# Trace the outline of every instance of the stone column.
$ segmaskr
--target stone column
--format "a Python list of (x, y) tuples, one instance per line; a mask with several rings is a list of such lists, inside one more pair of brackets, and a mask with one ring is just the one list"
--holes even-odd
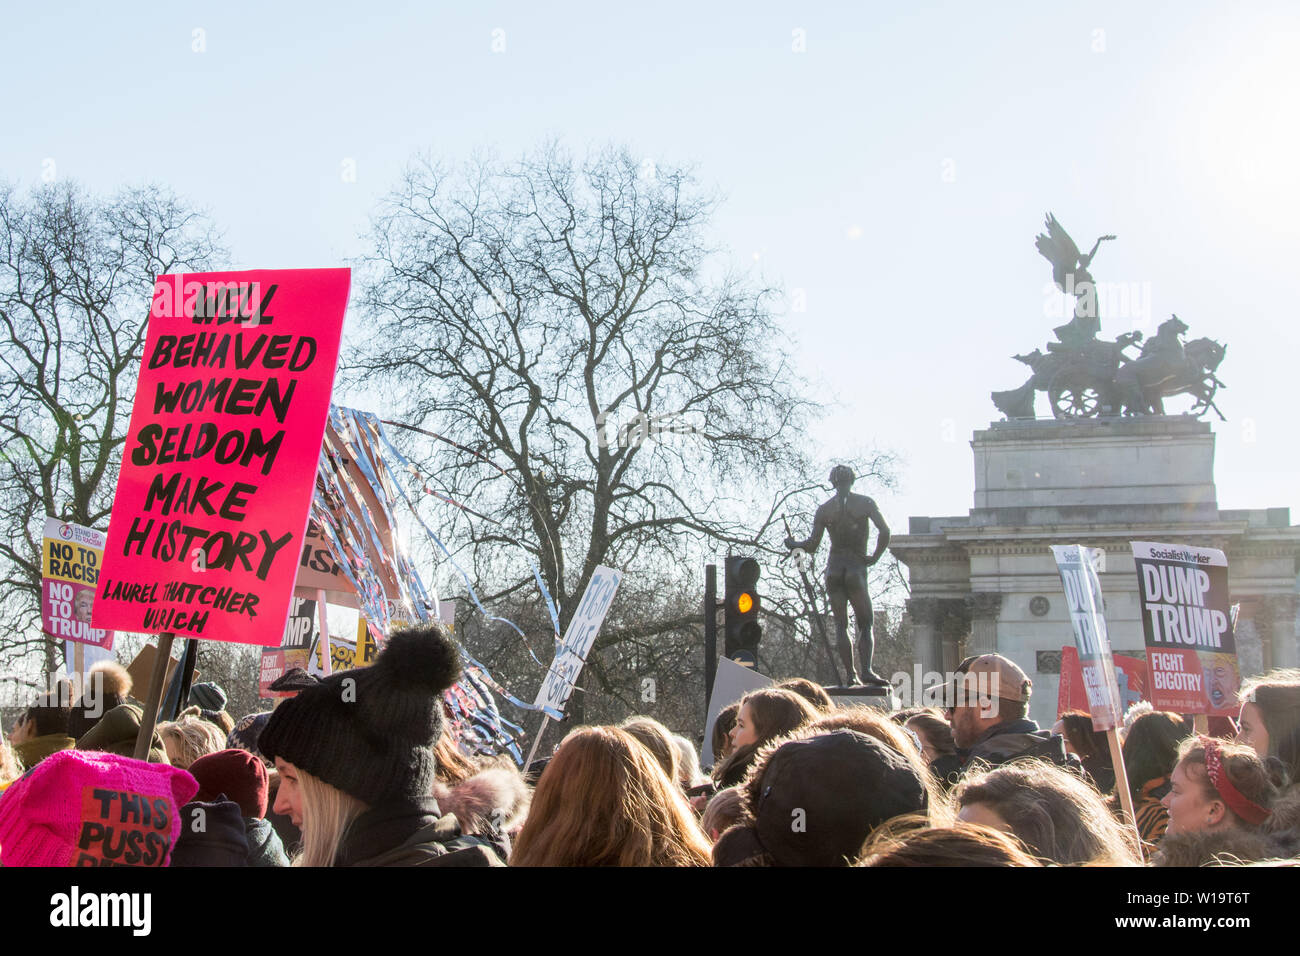
[(969, 656), (998, 653), (997, 632), (997, 619), (1000, 613), (1003, 598), (1002, 594), (994, 592), (976, 592), (965, 598), (965, 604), (971, 620), (971, 635), (968, 647)]
[(1297, 605), (1300, 600), (1295, 592), (1261, 596), (1256, 607), (1256, 621), (1266, 653), (1261, 664), (1266, 664), (1271, 668), (1300, 666), (1300, 641), (1297, 637)]
[(1239, 670), (1243, 678), (1257, 675), (1264, 670), (1264, 650), (1263, 631), (1267, 630), (1267, 626), (1261, 627), (1258, 615), (1262, 611), (1261, 604), (1257, 598), (1250, 602), (1251, 614), (1243, 614), (1238, 621), (1234, 633), (1234, 639)]
[(939, 614), (939, 600), (935, 598), (912, 598), (907, 601), (906, 610), (911, 623), (913, 644), (914, 660), (923, 674), (941, 671), (941, 657), (938, 637), (936, 630)]

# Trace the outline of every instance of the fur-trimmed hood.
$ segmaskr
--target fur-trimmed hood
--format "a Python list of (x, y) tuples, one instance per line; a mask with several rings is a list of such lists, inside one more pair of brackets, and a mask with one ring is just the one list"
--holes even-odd
[(1292, 783), (1273, 804), (1271, 816), (1264, 825), (1265, 830), (1280, 837), (1287, 837), (1300, 842), (1300, 783)]
[(487, 767), (468, 779), (453, 785), (436, 781), (432, 793), (443, 813), (454, 814), (466, 834), (484, 834), (496, 828), (505, 834), (516, 829), (523, 823), (531, 797), (531, 792), (519, 771), (512, 766), (501, 764)]
[(1253, 862), (1289, 855), (1265, 832), (1235, 829), (1202, 831), (1164, 835), (1152, 859), (1152, 865), (1158, 867), (1198, 867), (1210, 865), (1230, 865)]

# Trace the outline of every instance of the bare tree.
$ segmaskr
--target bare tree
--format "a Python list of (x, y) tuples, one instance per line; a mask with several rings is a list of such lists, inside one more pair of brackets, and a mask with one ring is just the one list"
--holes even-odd
[[(447, 441), (411, 445), (434, 492), (473, 511), (442, 504), (430, 512), (434, 525), (490, 604), (534, 593), (532, 563), (557, 603), (562, 630), (598, 564), (628, 569), (619, 599), (591, 658), (589, 687), (600, 685), (601, 649), (659, 639), (702, 617), (700, 607), (672, 608), (654, 600), (666, 567), (680, 578), (709, 551), (762, 541), (806, 475), (805, 426), (815, 408), (786, 360), (788, 334), (772, 314), (776, 291), (729, 270), (705, 241), (714, 200), (701, 194), (687, 171), (640, 163), (627, 152), (609, 148), (578, 163), (552, 145), (514, 164), (483, 158), (458, 174), (426, 161), (415, 162), (375, 218), (360, 296), (369, 323), (347, 366), (347, 381), (381, 391), (390, 416), (437, 434)], [(550, 663), (550, 627), (534, 645), (538, 658)]]
[[(638, 586), (627, 593), (620, 591), (617, 620), (606, 624), (607, 647), (593, 655), (579, 682), (589, 690), (583, 721), (616, 723), (634, 712), (654, 716), (676, 732), (698, 738), (705, 720), (702, 562), (665, 563), (646, 553), (627, 577)], [(826, 684), (837, 683), (838, 654), (826, 645), (815, 626), (819, 614), (833, 643), (834, 631), (822, 581), (825, 551), (816, 556), (808, 574), (814, 598), (810, 601), (796, 566), (780, 543), (786, 531), (776, 523), (761, 540), (739, 549), (758, 557), (763, 571), (756, 589), (761, 598), (760, 617), (764, 631), (758, 652), (759, 670), (774, 679), (801, 676)], [(902, 627), (902, 609), (907, 587), (890, 555), (869, 576), (875, 616), (875, 659), (882, 674), (912, 671), (911, 633)], [(457, 630), (496, 677), (508, 686), (526, 686), (537, 670), (515, 632), (508, 627), (487, 621), (462, 604)], [(896, 458), (876, 450), (847, 461), (859, 476), (858, 491), (877, 494), (895, 487)], [(496, 610), (532, 634), (544, 634), (549, 626), (546, 611), (517, 593), (499, 602)], [(824, 486), (804, 490), (788, 500), (790, 520), (795, 527), (807, 527), (828, 489)], [(827, 474), (829, 462), (815, 467), (814, 474)]]
[(126, 190), (107, 200), (87, 195), (72, 184), (56, 184), (21, 196), (13, 186), (0, 185), (0, 454), (0, 604), (7, 626), (0, 634), (0, 654), (12, 668), (22, 658), (39, 655), (46, 674), (58, 666), (58, 645), (40, 635), (41, 532), (45, 514), (89, 526), (106, 524), (129, 420), (155, 275), (205, 269), (220, 252), (206, 219), (157, 186)]

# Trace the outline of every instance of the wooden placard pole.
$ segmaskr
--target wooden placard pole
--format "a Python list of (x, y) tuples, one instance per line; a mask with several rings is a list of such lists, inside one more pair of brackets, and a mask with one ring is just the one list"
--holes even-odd
[(549, 715), (543, 715), (543, 718), (532, 746), (526, 759), (523, 766), (525, 773), (533, 761), (544, 733), (550, 720)]
[(1141, 835), (1138, 826), (1120, 740), (1117, 728), (1111, 728), (1105, 732), (1108, 741), (1112, 765), (1115, 775), (1115, 786), (1120, 798), (1122, 809), (1127, 822), (1137, 836), (1139, 849), (1141, 848)]
[(321, 669), (324, 676), (330, 676), (332, 672), (331, 661), (331, 651), (328, 631), (326, 591), (317, 589), (318, 612), (320, 623), (320, 636), (318, 644), (321, 655)]
[(159, 635), (153, 669), (145, 702), (141, 726), (133, 755), (136, 760), (146, 760), (152, 738), (157, 722), (157, 713), (160, 705), (174, 638), (174, 633), (164, 632)]
[(85, 683), (85, 645), (77, 641), (74, 646), (74, 669), (75, 673), (73, 701), (82, 699)]

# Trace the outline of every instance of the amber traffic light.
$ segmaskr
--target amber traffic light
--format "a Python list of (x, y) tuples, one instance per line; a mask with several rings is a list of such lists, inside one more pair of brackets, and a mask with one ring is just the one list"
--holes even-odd
[(760, 566), (753, 557), (727, 556), (725, 567), (724, 612), (724, 653), (727, 657), (735, 659), (739, 653), (747, 663), (753, 663), (763, 630), (757, 620), (761, 602), (756, 590), (756, 583), (760, 576)]

